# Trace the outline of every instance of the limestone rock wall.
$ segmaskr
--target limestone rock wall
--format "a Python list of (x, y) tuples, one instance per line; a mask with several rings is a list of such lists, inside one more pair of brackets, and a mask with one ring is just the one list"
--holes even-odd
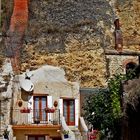
[[(23, 63), (24, 67), (22, 67), (24, 71), (24, 68), (36, 69), (36, 68), (41, 66), (41, 65), (45, 64), (62, 67), (65, 70), (67, 79), (70, 81), (79, 81), (81, 86), (86, 87), (102, 87), (106, 85), (106, 63), (104, 54), (103, 49), (97, 49), (99, 50), (95, 50), (85, 51), (86, 52), (81, 51), (70, 53), (53, 54), (43, 55), (39, 55), (39, 54), (35, 56), (33, 55), (29, 56), (32, 57), (27, 62)], [(35, 60), (33, 59), (32, 58), (35, 58)]]
[(117, 0), (115, 4), (116, 11), (121, 22), (121, 28), (123, 33), (124, 47), (126, 49), (139, 51), (140, 49), (140, 1), (138, 0)]
[(3, 117), (1, 117), (0, 123), (1, 125), (0, 130), (0, 134), (2, 134), (5, 129), (9, 127), (10, 121), (10, 117), (11, 113), (10, 112), (12, 101), (12, 91), (13, 81), (12, 70), (11, 65), (9, 60), (5, 60), (1, 69), (0, 76), (0, 112)]
[[(108, 47), (108, 46), (112, 47), (113, 43), (113, 24), (115, 17), (114, 12), (109, 2), (105, 0), (94, 0), (84, 1), (80, 0), (76, 1), (72, 0), (58, 0), (56, 1), (52, 0), (40, 1), (34, 0), (30, 0), (30, 6), (29, 25), (24, 39), (25, 41), (25, 45), (22, 54), (22, 66), (21, 68), (23, 72), (27, 68), (34, 69), (43, 64), (53, 65), (62, 67), (66, 72), (66, 76), (68, 80), (73, 81), (80, 81), (82, 87), (101, 87), (106, 85), (105, 78), (106, 80), (106, 62), (104, 52), (104, 48)], [(26, 57), (29, 58), (27, 61)]]
[[(106, 85), (105, 81), (107, 73), (107, 67), (106, 58), (103, 50), (107, 48), (114, 49), (114, 21), (117, 16), (120, 20), (121, 28), (123, 35), (124, 46), (124, 50), (134, 50), (139, 51), (140, 44), (139, 23), (140, 16), (139, 9), (140, 5), (138, 0), (90, 0), (86, 1), (80, 0), (40, 0), (42, 1), (34, 0), (29, 0), (29, 21), (28, 26), (24, 40), (24, 45), (22, 51), (21, 60), (21, 71), (24, 72), (28, 68), (32, 70), (36, 69), (42, 65), (47, 64), (62, 67), (66, 71), (66, 75), (67, 79), (72, 81), (79, 80), (81, 83), (81, 87), (89, 87), (104, 86)], [(113, 69), (112, 64), (109, 70)], [(11, 4), (12, 6), (12, 0), (10, 0)]]

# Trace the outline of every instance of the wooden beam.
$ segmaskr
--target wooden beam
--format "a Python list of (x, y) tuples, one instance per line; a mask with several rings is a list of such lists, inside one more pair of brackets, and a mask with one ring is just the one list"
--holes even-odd
[(136, 56), (140, 56), (140, 50), (139, 52), (137, 51), (126, 50), (122, 50), (121, 52), (116, 51), (118, 50), (105, 49), (105, 54), (108, 55), (123, 55)]

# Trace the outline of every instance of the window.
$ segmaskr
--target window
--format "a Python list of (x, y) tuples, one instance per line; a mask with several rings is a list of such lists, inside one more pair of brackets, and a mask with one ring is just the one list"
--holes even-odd
[(73, 99), (63, 99), (63, 114), (66, 120), (67, 125), (75, 125), (75, 100)]
[(127, 74), (130, 70), (134, 70), (136, 67), (137, 66), (136, 63), (132, 62), (130, 62), (126, 64), (126, 72)]
[(41, 121), (47, 121), (47, 115), (45, 111), (45, 109), (47, 106), (47, 96), (34, 96), (34, 121), (38, 121), (38, 123)]
[(45, 140), (45, 136), (28, 136), (28, 140)]

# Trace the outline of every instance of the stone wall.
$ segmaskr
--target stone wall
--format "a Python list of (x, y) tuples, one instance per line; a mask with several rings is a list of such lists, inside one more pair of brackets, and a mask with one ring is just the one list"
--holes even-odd
[(133, 63), (139, 64), (139, 60), (138, 56), (126, 56), (120, 55), (122, 56), (115, 55), (117, 56), (113, 55), (109, 55), (107, 56), (108, 62), (108, 68), (109, 76), (113, 76), (113, 75), (118, 73), (119, 74), (120, 73), (125, 74), (126, 72), (126, 64), (130, 62), (135, 62)]
[(126, 0), (128, 1), (122, 0), (117, 0), (115, 4), (116, 11), (121, 22), (121, 27), (123, 35), (124, 44), (124, 48), (127, 49), (131, 50), (140, 51), (140, 11), (139, 13), (140, 9), (140, 1), (138, 0)]

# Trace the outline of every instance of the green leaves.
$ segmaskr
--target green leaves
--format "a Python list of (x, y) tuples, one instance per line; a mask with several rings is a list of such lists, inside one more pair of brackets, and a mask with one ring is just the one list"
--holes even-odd
[(110, 140), (119, 140), (119, 139), (121, 135), (121, 119), (123, 115), (121, 107), (121, 85), (122, 81), (131, 79), (135, 77), (137, 75), (133, 72), (135, 71), (130, 71), (125, 75), (121, 74), (117, 74), (108, 80), (108, 86), (109, 90), (105, 91), (99, 91), (98, 93), (94, 94), (91, 96), (87, 97), (84, 107), (85, 114), (84, 115), (86, 120), (93, 125), (94, 128), (99, 130), (107, 137), (111, 132), (112, 138), (111, 136)]

